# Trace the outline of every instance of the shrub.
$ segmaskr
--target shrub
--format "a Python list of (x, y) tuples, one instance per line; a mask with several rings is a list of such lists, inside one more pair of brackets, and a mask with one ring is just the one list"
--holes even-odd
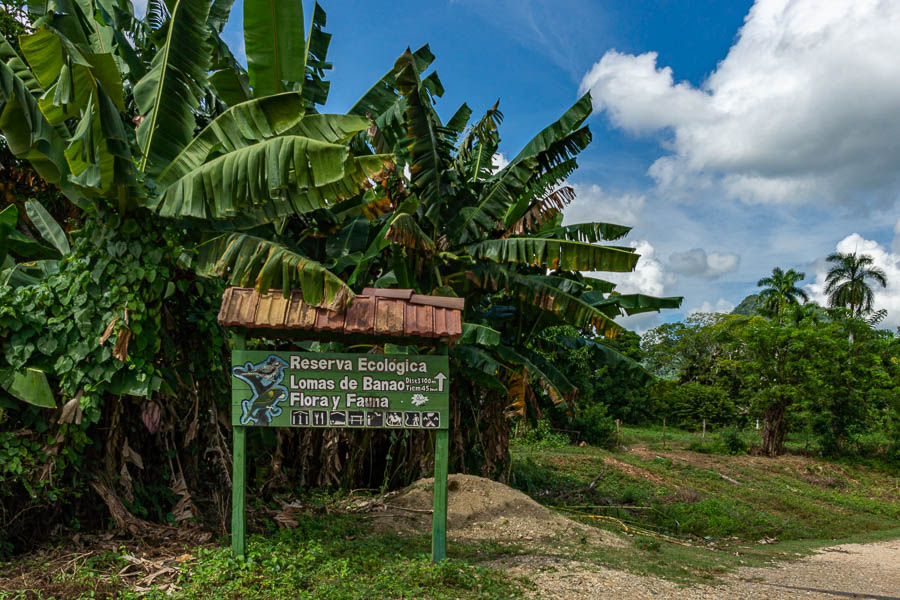
[(615, 424), (613, 418), (609, 415), (606, 405), (602, 403), (597, 403), (583, 409), (575, 421), (575, 426), (584, 441), (592, 445), (600, 447), (612, 447), (615, 443)]
[(551, 423), (545, 419), (540, 419), (535, 425), (526, 427), (516, 440), (519, 444), (530, 447), (549, 448), (559, 448), (566, 447), (570, 442), (568, 436), (563, 433), (555, 431), (551, 428)]

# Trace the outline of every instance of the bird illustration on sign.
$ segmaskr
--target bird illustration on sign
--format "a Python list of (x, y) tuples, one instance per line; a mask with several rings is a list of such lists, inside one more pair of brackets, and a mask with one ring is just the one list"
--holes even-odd
[(271, 354), (264, 362), (255, 365), (250, 362), (234, 367), (232, 371), (234, 376), (249, 384), (253, 395), (249, 398), (241, 401), (242, 413), (240, 420), (241, 425), (255, 425), (266, 426), (270, 424), (273, 419), (282, 414), (282, 409), (278, 404), (288, 398), (288, 391), (286, 387), (280, 384), (284, 377), (284, 369), (289, 365), (284, 359)]

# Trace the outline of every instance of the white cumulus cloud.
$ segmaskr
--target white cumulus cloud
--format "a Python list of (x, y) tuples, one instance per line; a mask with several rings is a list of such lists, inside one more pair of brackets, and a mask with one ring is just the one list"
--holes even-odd
[(644, 195), (631, 193), (621, 194), (610, 193), (597, 185), (571, 184), (575, 193), (575, 200), (566, 209), (564, 213), (564, 220), (566, 224), (589, 222), (606, 222), (616, 224), (632, 226), (637, 224), (646, 202)]
[(701, 248), (695, 248), (685, 252), (671, 254), (669, 261), (672, 271), (683, 275), (708, 279), (716, 279), (737, 269), (740, 263), (740, 256), (734, 253), (708, 252)]
[(592, 274), (600, 278), (615, 282), (617, 284), (616, 291), (624, 294), (639, 293), (655, 296), (661, 296), (665, 295), (666, 286), (675, 283), (675, 278), (666, 271), (661, 261), (657, 258), (655, 249), (649, 241), (644, 240), (629, 243), (640, 257), (635, 270), (629, 273), (615, 273), (601, 272)]
[[(888, 315), (880, 326), (892, 328), (900, 325), (900, 254), (887, 248), (875, 241), (866, 239), (854, 232), (840, 241), (835, 248), (836, 252), (864, 254), (871, 256), (876, 267), (881, 268), (886, 274), (888, 287), (884, 288), (874, 282), (869, 281), (874, 293), (874, 310), (887, 309)], [(828, 300), (825, 291), (827, 271), (830, 265), (823, 258), (813, 265), (815, 279), (814, 283), (805, 285), (811, 299), (826, 307)]]
[(711, 301), (705, 301), (699, 306), (692, 308), (687, 311), (688, 314), (703, 313), (730, 313), (736, 307), (733, 303), (725, 299), (721, 298), (714, 303), (709, 302)]
[(895, 0), (756, 0), (728, 54), (700, 87), (678, 80), (670, 67), (658, 64), (658, 54), (651, 52), (635, 56), (610, 50), (583, 77), (581, 88), (592, 92), (596, 110), (604, 112), (614, 125), (637, 134), (662, 133), (667, 153), (648, 169), (661, 189), (680, 196), (714, 184), (731, 197), (754, 203), (785, 203), (817, 200), (849, 201), (861, 192), (886, 201), (896, 200), (900, 186), (900, 4)]

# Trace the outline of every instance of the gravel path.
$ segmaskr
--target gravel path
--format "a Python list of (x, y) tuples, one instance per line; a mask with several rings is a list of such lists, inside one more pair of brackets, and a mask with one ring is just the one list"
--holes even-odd
[(529, 576), (538, 587), (531, 595), (536, 598), (556, 600), (601, 599), (629, 600), (650, 599), (696, 600), (709, 599), (734, 600), (785, 600), (817, 598), (858, 598), (876, 600), (900, 600), (900, 540), (869, 544), (850, 544), (822, 549), (815, 555), (774, 568), (745, 568), (725, 576), (723, 585), (683, 587), (665, 580), (635, 575), (582, 563), (544, 557), (521, 557), (504, 566), (513, 574)]

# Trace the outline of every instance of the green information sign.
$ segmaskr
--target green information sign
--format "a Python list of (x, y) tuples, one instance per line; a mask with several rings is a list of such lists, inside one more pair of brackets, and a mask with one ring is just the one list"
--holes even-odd
[(235, 350), (232, 354), (232, 424), (238, 426), (417, 429), (447, 429), (449, 424), (449, 365), (447, 355), (347, 354), (253, 351)]

